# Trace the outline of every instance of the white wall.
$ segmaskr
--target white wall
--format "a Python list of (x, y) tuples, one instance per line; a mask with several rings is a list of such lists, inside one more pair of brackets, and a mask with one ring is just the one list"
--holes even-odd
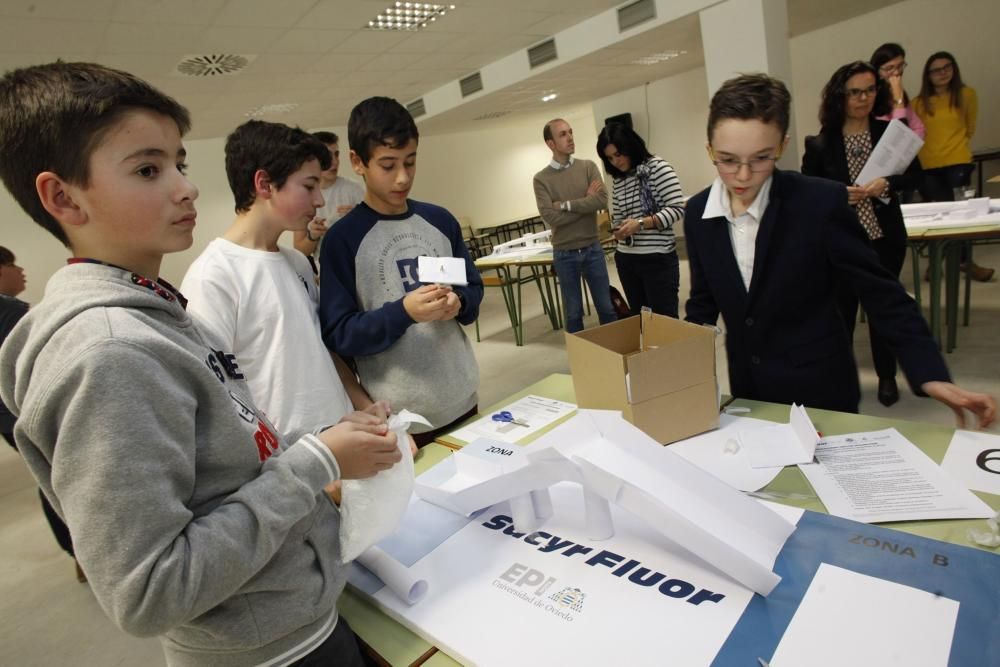
[(551, 160), (551, 153), (542, 139), (543, 125), (552, 118), (563, 117), (573, 128), (577, 157), (599, 162), (596, 152), (596, 136), (590, 104), (574, 108), (552, 107), (551, 115), (488, 125), (484, 123), (484, 129), (421, 137), (417, 161), (418, 169), (412, 196), (416, 199), (432, 202), (448, 209), (463, 223), (475, 228), (486, 227), (538, 214), (533, 191), (533, 176)]
[(699, 68), (667, 78), (651, 82), (647, 85), (595, 100), (593, 104), (594, 126), (603, 126), (604, 118), (626, 112), (632, 113), (633, 127), (645, 140), (650, 152), (663, 158), (674, 167), (685, 195), (693, 194), (710, 185), (716, 174), (705, 150), (708, 96), (705, 69)]

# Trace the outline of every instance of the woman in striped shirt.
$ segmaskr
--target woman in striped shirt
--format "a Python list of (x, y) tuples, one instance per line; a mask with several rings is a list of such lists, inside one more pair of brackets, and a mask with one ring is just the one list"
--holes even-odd
[(678, 317), (679, 268), (673, 225), (684, 218), (684, 203), (680, 183), (671, 165), (661, 158), (650, 154), (642, 138), (630, 128), (613, 122), (605, 127), (598, 136), (597, 149), (607, 172), (613, 179), (612, 203), (613, 207), (612, 230), (618, 242), (615, 258), (618, 274), (633, 316), (647, 305), (655, 313)]

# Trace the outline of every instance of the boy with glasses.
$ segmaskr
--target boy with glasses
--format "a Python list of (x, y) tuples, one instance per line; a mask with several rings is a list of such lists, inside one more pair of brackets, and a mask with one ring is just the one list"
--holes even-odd
[(691, 294), (686, 306), (686, 320), (713, 326), (721, 313), (726, 324), (730, 391), (736, 397), (857, 413), (861, 392), (852, 347), (836, 298), (838, 282), (847, 280), (856, 290), (871, 320), (884, 332), (915, 392), (931, 396), (953, 408), (959, 423), (964, 425), (964, 410), (972, 411), (983, 428), (995, 420), (996, 404), (991, 396), (966, 391), (950, 383), (949, 373), (918, 309), (897, 280), (882, 268), (846, 198), (842, 184), (775, 169), (775, 163), (788, 143), (790, 95), (782, 82), (762, 74), (741, 76), (726, 82), (712, 98), (708, 122), (708, 153), (720, 173), (713, 185), (688, 201), (684, 225), (691, 270)]

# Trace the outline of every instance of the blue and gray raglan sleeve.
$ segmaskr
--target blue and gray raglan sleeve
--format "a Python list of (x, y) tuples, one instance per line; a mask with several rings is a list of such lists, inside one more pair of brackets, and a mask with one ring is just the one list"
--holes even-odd
[(358, 301), (356, 281), (356, 255), (368, 225), (352, 224), (351, 216), (364, 215), (356, 209), (330, 229), (323, 240), (320, 258), (320, 304), (319, 313), (323, 340), (328, 349), (344, 357), (369, 356), (384, 351), (402, 337), (414, 321), (405, 310), (402, 298), (372, 310), (364, 311)]

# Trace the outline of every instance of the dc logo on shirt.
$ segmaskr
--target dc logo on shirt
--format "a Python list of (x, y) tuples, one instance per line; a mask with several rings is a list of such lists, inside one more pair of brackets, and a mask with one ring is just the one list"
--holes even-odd
[(415, 291), (420, 286), (420, 282), (417, 275), (417, 267), (418, 263), (416, 258), (396, 259), (397, 265), (405, 292)]

